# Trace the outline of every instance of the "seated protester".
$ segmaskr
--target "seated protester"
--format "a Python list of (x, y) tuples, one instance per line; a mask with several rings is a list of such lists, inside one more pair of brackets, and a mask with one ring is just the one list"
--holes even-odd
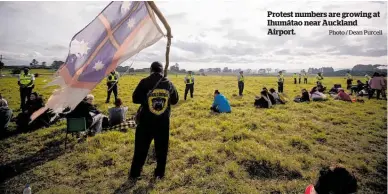
[(7, 102), (4, 98), (3, 99), (0, 93), (0, 134), (1, 134), (7, 130), (9, 122), (10, 122), (12, 115), (12, 111), (13, 110), (9, 109)]
[(48, 127), (50, 125), (48, 124), (49, 120), (47, 117), (46, 112), (42, 114), (31, 123), (29, 124), (30, 120), (30, 116), (36, 111), (43, 107), (44, 107), (44, 103), (41, 97), (39, 97), (37, 93), (33, 92), (30, 96), (24, 108), (24, 111), (18, 115), (16, 119), (17, 129), (20, 130), (26, 131), (40, 128), (44, 126)]
[(93, 104), (94, 97), (92, 94), (88, 94), (83, 101), (82, 101), (77, 105), (75, 109), (66, 115), (67, 118), (80, 118), (84, 117), (86, 120), (86, 127), (90, 130), (87, 132), (92, 133), (100, 133), (102, 130), (102, 125), (104, 116), (105, 117)]
[(317, 91), (321, 92), (321, 93), (325, 91), (326, 89), (327, 88), (323, 86), (321, 82), (317, 82)]
[(357, 180), (355, 176), (349, 172), (345, 168), (339, 167), (325, 167), (320, 170), (319, 177), (315, 185), (308, 185), (305, 191), (305, 194), (348, 194), (357, 193)]
[(334, 96), (333, 96), (335, 100), (341, 100), (345, 101), (352, 102), (352, 100), (349, 94), (345, 93), (344, 89), (340, 88), (339, 91), (338, 95)]
[(261, 92), (261, 96), (260, 98), (256, 97), (254, 104), (255, 107), (258, 108), (271, 108), (273, 105), (271, 101), (269, 95), (271, 94), (269, 94), (264, 90), (262, 91)]
[(298, 102), (296, 103), (303, 102), (310, 102), (310, 96), (307, 90), (306, 89), (302, 89), (302, 96), (297, 96), (294, 100), (294, 102)]
[(327, 100), (327, 99), (326, 95), (325, 95), (319, 91), (318, 91), (317, 87), (313, 87), (311, 91), (310, 90), (310, 94), (312, 101), (322, 101)]
[(128, 110), (128, 107), (123, 107), (122, 104), (122, 100), (119, 98), (118, 97), (114, 104), (115, 104), (115, 107), (108, 109), (109, 115), (109, 125), (112, 126), (122, 123), (124, 123), (126, 120), (126, 114)]
[(267, 95), (271, 101), (272, 105), (275, 105), (276, 104), (276, 100), (275, 99), (272, 95), (273, 94), (269, 93), (268, 89), (265, 87), (264, 86), (263, 91), (264, 91), (268, 94)]
[(226, 97), (223, 95), (217, 90), (215, 90), (214, 95), (214, 101), (211, 108), (210, 107), (211, 111), (219, 113), (230, 113), (231, 111), (231, 107)]
[(272, 95), (276, 102), (276, 104), (285, 104), (285, 102), (281, 99), (279, 95), (275, 90), (275, 89), (272, 88), (269, 90), (271, 95)]
[(357, 94), (364, 89), (365, 84), (363, 83), (359, 80), (357, 80), (357, 85), (355, 85), (351, 86), (351, 95), (353, 95), (353, 91), (356, 95)]

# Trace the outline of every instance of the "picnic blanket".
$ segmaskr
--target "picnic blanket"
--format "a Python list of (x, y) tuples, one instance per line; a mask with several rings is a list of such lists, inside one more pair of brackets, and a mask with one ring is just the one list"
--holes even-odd
[(130, 128), (136, 128), (136, 126), (137, 126), (135, 121), (131, 118), (124, 122), (116, 125), (105, 128), (102, 130), (116, 130), (125, 132)]

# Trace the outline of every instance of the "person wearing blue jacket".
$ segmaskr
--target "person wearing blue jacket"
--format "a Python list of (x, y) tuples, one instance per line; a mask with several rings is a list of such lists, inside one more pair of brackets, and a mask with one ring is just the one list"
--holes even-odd
[(229, 103), (225, 96), (221, 94), (218, 90), (215, 90), (214, 97), (214, 101), (212, 106), (211, 109), (213, 112), (222, 113), (229, 113), (231, 112), (231, 108)]

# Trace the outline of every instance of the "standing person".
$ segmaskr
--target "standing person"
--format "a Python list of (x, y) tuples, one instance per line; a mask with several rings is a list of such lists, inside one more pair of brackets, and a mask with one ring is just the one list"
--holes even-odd
[(112, 71), (107, 78), (107, 96), (106, 103), (109, 103), (111, 94), (113, 90), (113, 92), (115, 97), (115, 102), (117, 99), (118, 95), (118, 91), (117, 86), (119, 78), (119, 73), (115, 71)]
[(368, 94), (369, 94), (369, 99), (371, 99), (376, 91), (377, 95), (377, 99), (380, 99), (380, 95), (383, 88), (385, 84), (384, 82), (384, 78), (380, 76), (380, 74), (376, 72), (373, 75), (373, 76), (369, 83), (371, 88), (371, 89)]
[(308, 82), (308, 76), (306, 72), (305, 72), (303, 76), (304, 78), (304, 84), (307, 84)]
[(209, 109), (212, 111), (218, 113), (231, 113), (231, 108), (229, 103), (226, 97), (223, 95), (217, 90), (215, 90), (214, 95), (214, 100), (211, 108)]
[(279, 71), (279, 73), (277, 77), (278, 79), (278, 91), (279, 93), (283, 93), (284, 75), (283, 77), (282, 71)]
[(369, 82), (372, 78), (367, 74), (365, 74), (365, 81), (366, 85), (370, 86), (369, 85)]
[(294, 84), (297, 84), (297, 74), (295, 72), (293, 75), (294, 80)]
[(35, 78), (34, 75), (29, 72), (29, 68), (24, 66), (23, 73), (20, 73), (18, 80), (18, 84), (20, 88), (20, 98), (21, 102), (20, 105), (20, 109), (24, 111), (25, 109), (26, 98), (28, 99), (30, 96), (34, 87), (34, 82)]
[(347, 71), (346, 76), (345, 80), (346, 78), (347, 80), (347, 89), (349, 90), (352, 86), (353, 77), (352, 76), (350, 73), (350, 71)]
[(194, 86), (194, 78), (192, 74), (192, 71), (188, 71), (188, 72), (185, 78), (184, 79), (186, 85), (184, 97), (184, 100), (186, 100), (188, 92), (190, 91), (190, 95), (192, 99), (193, 98)]
[(324, 77), (323, 77), (322, 73), (318, 73), (316, 77), (317, 83), (317, 85), (319, 85), (318, 82), (322, 84), (320, 85), (323, 85), (323, 81)]
[(137, 117), (138, 124), (136, 129), (135, 138), (135, 149), (129, 176), (130, 180), (135, 181), (140, 175), (147, 156), (151, 141), (154, 140), (157, 164), (154, 174), (155, 178), (164, 178), (165, 172), (169, 140), (170, 119), (171, 105), (176, 105), (179, 99), (178, 93), (171, 81), (170, 81), (162, 75), (163, 67), (160, 62), (153, 62), (151, 65), (151, 75), (141, 80), (133, 93), (132, 99), (135, 104), (140, 104), (140, 106)]
[(299, 84), (301, 84), (301, 80), (302, 76), (300, 72), (298, 76), (299, 82)]
[(238, 77), (237, 76), (238, 81), (239, 95), (239, 96), (243, 96), (244, 84), (244, 78), (243, 71), (240, 71)]

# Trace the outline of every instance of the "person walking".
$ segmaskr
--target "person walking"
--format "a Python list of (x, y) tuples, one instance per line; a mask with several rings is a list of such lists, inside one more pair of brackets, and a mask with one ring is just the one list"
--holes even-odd
[(304, 84), (307, 84), (308, 82), (308, 76), (306, 72), (305, 72), (303, 76), (304, 78)]
[(193, 98), (194, 88), (194, 78), (192, 74), (192, 71), (188, 71), (188, 72), (184, 80), (186, 85), (184, 96), (184, 100), (186, 100), (188, 92), (190, 91), (190, 95), (192, 99)]
[(278, 91), (279, 93), (283, 93), (284, 79), (284, 74), (283, 76), (282, 71), (279, 71), (279, 73), (277, 77), (278, 81), (277, 80), (278, 86)]
[(132, 181), (136, 181), (140, 175), (147, 156), (151, 141), (154, 140), (157, 164), (154, 173), (154, 178), (163, 178), (165, 175), (165, 170), (167, 158), (169, 139), (170, 118), (171, 106), (177, 104), (179, 100), (178, 93), (172, 82), (162, 75), (163, 67), (160, 62), (153, 62), (151, 65), (151, 74), (146, 78), (142, 79), (134, 91), (132, 97), (134, 103), (140, 105), (137, 116), (137, 126), (135, 136), (135, 143), (134, 154), (131, 167), (129, 174), (129, 179)]
[(109, 103), (111, 94), (113, 90), (115, 101), (117, 100), (118, 96), (118, 88), (117, 86), (119, 78), (119, 73), (115, 71), (112, 71), (107, 78), (107, 96), (106, 103)]
[(240, 71), (238, 77), (237, 76), (238, 81), (239, 95), (239, 96), (243, 96), (244, 84), (244, 78), (243, 71)]
[(34, 82), (35, 78), (34, 75), (29, 72), (29, 68), (24, 66), (23, 73), (20, 73), (18, 80), (18, 82), (20, 93), (20, 109), (24, 111), (25, 109), (25, 105), (26, 101), (30, 96), (34, 87)]

